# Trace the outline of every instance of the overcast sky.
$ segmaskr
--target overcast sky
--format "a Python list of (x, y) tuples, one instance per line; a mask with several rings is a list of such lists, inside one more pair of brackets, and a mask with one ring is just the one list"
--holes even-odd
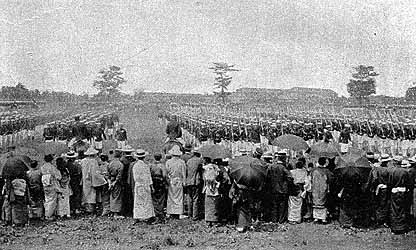
[(78, 93), (86, 92), (93, 93), (92, 83), (99, 69), (112, 65), (121, 66), (127, 81), (122, 91), (131, 92), (138, 87), (148, 91), (203, 93), (212, 92), (213, 75), (208, 68), (212, 62), (225, 62), (235, 64), (241, 71), (232, 73), (233, 79), (231, 90), (242, 87), (288, 88), (297, 86), (330, 88), (343, 95), (347, 94), (346, 85), (351, 75), (351, 68), (359, 64), (371, 65), (381, 74), (377, 78), (377, 93), (399, 96), (416, 80), (416, 0), (368, 0), (364, 1), (324, 0), (253, 1), (213, 0), (178, 0), (68, 1), (59, 0), (19, 1), (4, 1), (0, 2), (0, 85), (6, 85), (21, 82), (31, 88), (63, 90)]

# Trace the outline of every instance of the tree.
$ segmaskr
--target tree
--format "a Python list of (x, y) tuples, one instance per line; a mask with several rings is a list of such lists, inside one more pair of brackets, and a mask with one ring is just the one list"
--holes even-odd
[(126, 82), (122, 75), (121, 68), (117, 66), (110, 66), (109, 69), (103, 69), (99, 71), (99, 75), (95, 81), (94, 80), (93, 86), (99, 90), (97, 91), (99, 91), (97, 95), (106, 99), (109, 98), (114, 97), (119, 95), (121, 85)]
[(227, 96), (231, 94), (227, 91), (232, 79), (233, 78), (227, 74), (230, 72), (234, 71), (238, 71), (240, 70), (234, 68), (234, 65), (230, 65), (226, 63), (213, 63), (214, 65), (215, 66), (208, 68), (213, 70), (215, 75), (216, 75), (215, 79), (214, 86), (215, 89), (219, 89), (219, 93), (214, 91), (214, 94), (218, 96), (222, 101), (222, 102), (225, 106)]
[(376, 92), (375, 80), (374, 77), (380, 75), (375, 72), (373, 66), (368, 66), (361, 65), (352, 68), (356, 71), (352, 75), (353, 79), (350, 79), (350, 81), (347, 85), (347, 90), (351, 97), (355, 98), (360, 102), (358, 103), (362, 104), (364, 99), (365, 101), (371, 94), (375, 94)]
[(142, 88), (137, 88), (135, 89), (134, 90), (133, 99), (136, 101), (141, 101), (143, 98), (145, 94), (144, 89)]
[(415, 102), (416, 100), (416, 82), (414, 82), (413, 85), (413, 87), (408, 88), (405, 94), (405, 97), (406, 101)]

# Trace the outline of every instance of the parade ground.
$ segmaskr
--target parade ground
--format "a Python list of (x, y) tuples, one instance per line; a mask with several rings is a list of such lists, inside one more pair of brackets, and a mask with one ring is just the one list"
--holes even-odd
[[(82, 217), (61, 221), (57, 221), (48, 223), (42, 222), (22, 228), (0, 227), (0, 249), (127, 249), (278, 249), (307, 249), (311, 250), (326, 249), (384, 249), (388, 250), (415, 249), (416, 235), (415, 231), (402, 235), (392, 235), (389, 229), (342, 229), (336, 221), (325, 225), (310, 223), (303, 223), (295, 225), (285, 224), (256, 224), (254, 229), (245, 233), (238, 233), (232, 225), (213, 227), (208, 227), (204, 221), (195, 222), (189, 219), (175, 220), (165, 224), (150, 225), (144, 224), (133, 225), (133, 218), (118, 219), (102, 217)], [(127, 110), (120, 114), (120, 120), (126, 127), (130, 145), (136, 148), (140, 147), (152, 153), (160, 151), (165, 137), (165, 126), (157, 119), (157, 110), (152, 108), (143, 108), (139, 110)], [(114, 145), (108, 141), (105, 145), (105, 150), (109, 150)]]

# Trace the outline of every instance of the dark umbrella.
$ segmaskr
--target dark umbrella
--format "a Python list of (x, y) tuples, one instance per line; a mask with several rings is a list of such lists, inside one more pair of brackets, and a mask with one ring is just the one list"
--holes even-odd
[(252, 157), (246, 156), (242, 156), (234, 159), (230, 161), (229, 166), (230, 164), (230, 175), (234, 180), (237, 184), (243, 185), (250, 189), (257, 190), (262, 188), (266, 180), (267, 170), (265, 166), (261, 164), (261, 162)]
[(321, 157), (325, 157), (332, 158), (338, 156), (340, 151), (339, 148), (339, 144), (335, 143), (319, 142), (318, 144), (312, 145), (310, 155)]
[(230, 150), (224, 146), (219, 144), (216, 144), (212, 145), (206, 145), (200, 148), (200, 152), (203, 157), (207, 157), (213, 159), (220, 159), (231, 158), (232, 156), (232, 154)]
[(336, 169), (348, 167), (368, 168), (371, 168), (370, 162), (368, 160), (364, 155), (365, 154), (363, 151), (357, 150), (351, 150), (349, 153), (344, 155), (339, 158)]
[(290, 134), (287, 134), (280, 136), (273, 141), (272, 144), (281, 148), (289, 149), (297, 151), (303, 150), (307, 150), (309, 147), (305, 140), (302, 138), (301, 137)]
[(16, 156), (12, 156), (6, 160), (6, 161), (3, 167), (2, 173), (2, 177), (6, 179), (10, 179), (23, 178), (26, 174), (26, 173), (29, 169), (31, 163), (31, 159), (27, 156), (18, 155)]

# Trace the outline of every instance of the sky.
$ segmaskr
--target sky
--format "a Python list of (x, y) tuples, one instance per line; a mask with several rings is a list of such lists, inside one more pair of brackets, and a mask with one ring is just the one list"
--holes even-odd
[(352, 67), (362, 64), (374, 66), (377, 76), (377, 94), (400, 96), (416, 81), (416, 0), (296, 0), (238, 0), (126, 0), (120, 1), (94, 0), (78, 1), (62, 0), (14, 1), (0, 0), (0, 86), (11, 85), (21, 82), (32, 89), (66, 91), (77, 93), (95, 93), (92, 84), (100, 69), (113, 65), (120, 66), (127, 81), (121, 89), (129, 94), (136, 90), (183, 93), (212, 93), (215, 76), (209, 68), (213, 62), (224, 62), (236, 65), (241, 71), (232, 73), (233, 79), (229, 90), (245, 87), (274, 88), (309, 87), (328, 88), (347, 96), (346, 85), (352, 75)]

